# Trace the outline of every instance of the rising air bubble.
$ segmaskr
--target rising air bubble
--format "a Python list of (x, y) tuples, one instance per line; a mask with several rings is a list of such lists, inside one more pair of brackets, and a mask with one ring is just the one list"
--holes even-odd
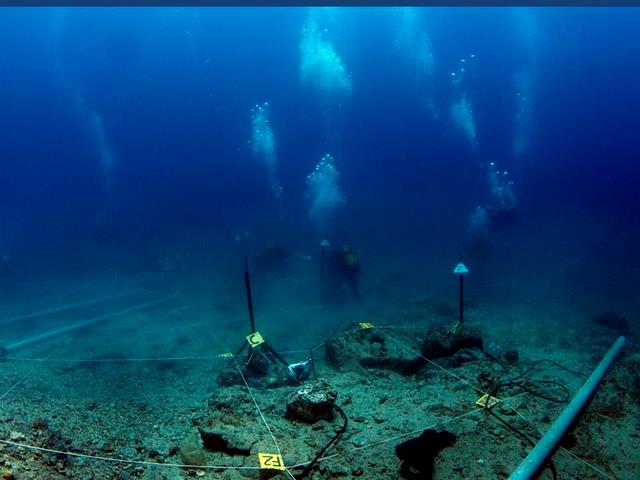
[(346, 201), (337, 183), (339, 173), (335, 166), (335, 160), (330, 154), (326, 154), (307, 177), (307, 191), (306, 195), (311, 201), (311, 205), (309, 211), (309, 217), (314, 222), (320, 233), (326, 234), (329, 224), (335, 213), (336, 207)]
[(108, 194), (111, 194), (113, 187), (114, 179), (115, 159), (109, 142), (107, 136), (101, 116), (95, 112), (92, 112), (91, 117), (92, 125), (97, 141), (99, 152), (99, 163), (105, 188)]
[(276, 140), (271, 126), (270, 117), (270, 109), (269, 105), (266, 101), (263, 105), (256, 105), (252, 111), (252, 149), (254, 157), (263, 162), (266, 168), (270, 187), (277, 200), (281, 202), (282, 196), (282, 189), (277, 176), (277, 165), (278, 161), (276, 153)]
[(474, 120), (472, 106), (464, 94), (457, 102), (452, 105), (451, 113), (454, 123), (457, 127), (464, 135), (470, 147), (474, 150), (477, 146), (477, 137), (476, 126)]
[(300, 72), (302, 84), (313, 88), (325, 99), (340, 96), (350, 95), (352, 88), (351, 76), (347, 71), (343, 61), (335, 49), (329, 38), (329, 31), (320, 24), (323, 20), (323, 16), (312, 10), (303, 28), (300, 49), (301, 57)]

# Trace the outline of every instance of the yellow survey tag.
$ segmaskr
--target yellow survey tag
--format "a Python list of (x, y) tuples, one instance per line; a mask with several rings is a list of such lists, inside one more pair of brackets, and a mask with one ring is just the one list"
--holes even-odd
[(368, 322), (361, 322), (358, 324), (361, 329), (370, 329), (374, 328), (374, 325), (372, 323)]
[(257, 331), (246, 336), (246, 339), (251, 347), (254, 348), (260, 345), (265, 342), (265, 341), (261, 334)]
[(259, 460), (261, 468), (266, 469), (281, 470), (285, 470), (285, 466), (281, 455), (279, 454), (258, 453)]
[(476, 400), (475, 404), (480, 407), (486, 408), (490, 408), (496, 405), (496, 404), (501, 401), (495, 397), (491, 396), (488, 394), (484, 394), (477, 400)]
[(217, 355), (217, 357), (222, 358), (232, 358), (233, 356), (234, 355), (230, 352), (227, 352)]

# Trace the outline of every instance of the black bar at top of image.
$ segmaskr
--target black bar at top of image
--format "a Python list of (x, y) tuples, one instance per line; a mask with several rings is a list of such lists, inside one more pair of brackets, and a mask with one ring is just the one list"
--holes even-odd
[(277, 6), (299, 6), (303, 7), (318, 6), (352, 7), (363, 6), (451, 6), (476, 7), (489, 6), (530, 6), (545, 7), (588, 6), (611, 7), (635, 7), (640, 6), (640, 0), (394, 0), (267, 0), (0, 0), (0, 6), (41, 6), (110, 6), (114, 7), (133, 6), (167, 6), (180, 7), (213, 6), (237, 7), (246, 6), (260, 7)]

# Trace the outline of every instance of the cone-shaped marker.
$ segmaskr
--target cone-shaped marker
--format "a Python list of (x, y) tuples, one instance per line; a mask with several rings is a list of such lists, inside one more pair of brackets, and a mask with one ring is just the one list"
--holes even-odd
[(464, 276), (470, 272), (461, 260), (454, 268), (453, 273), (459, 277), (459, 318), (458, 325), (456, 325), (455, 330), (461, 326), (464, 320)]

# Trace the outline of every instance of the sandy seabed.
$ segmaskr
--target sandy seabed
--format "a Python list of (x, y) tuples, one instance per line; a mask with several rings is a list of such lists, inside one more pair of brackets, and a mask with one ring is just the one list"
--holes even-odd
[[(130, 278), (69, 285), (50, 283), (6, 292), (1, 314), (5, 319), (123, 292), (135, 292), (128, 296), (59, 312), (43, 317), (0, 324), (3, 344), (180, 292), (163, 303), (108, 318), (92, 326), (5, 355), (0, 376), (0, 461), (4, 479), (171, 479), (296, 478), (344, 424), (339, 415), (309, 424), (285, 416), (288, 396), (300, 386), (274, 383), (268, 389), (255, 382), (219, 386), (219, 372), (244, 362), (246, 355), (228, 358), (244, 343), (248, 328), (242, 285), (212, 285)], [(373, 287), (364, 292), (364, 303), (304, 301), (274, 304), (257, 295), (256, 308), (260, 332), (289, 362), (304, 360), (314, 346), (315, 369), (307, 383), (323, 378), (331, 386), (348, 421), (346, 431), (321, 457), (307, 477), (313, 479), (345, 478), (402, 479), (395, 446), (429, 428), (453, 433), (458, 440), (435, 456), (433, 479), (506, 479), (561, 411), (616, 338), (615, 333), (585, 321), (576, 321), (570, 309), (555, 305), (484, 302), (480, 298), (470, 299), (464, 325), (480, 330), (484, 346), (430, 361), (423, 358), (423, 343), (433, 326), (452, 327), (457, 313), (455, 302), (434, 300), (415, 294), (383, 296)], [(558, 479), (639, 479), (640, 355), (632, 332), (622, 354), (583, 415), (552, 459)], [(474, 403), (483, 393), (532, 367), (525, 377), (527, 390), (514, 385), (500, 390), (500, 403), (488, 412)], [(205, 448), (200, 430), (220, 432), (234, 450)], [(258, 453), (279, 454), (287, 470), (260, 469)], [(327, 343), (344, 347), (344, 358), (326, 358)], [(517, 360), (504, 361), (499, 352), (517, 350)], [(408, 373), (401, 365), (419, 359), (418, 367)], [(547, 467), (539, 478), (553, 478), (552, 468)], [(361, 329), (361, 322), (371, 322), (373, 329)]]

